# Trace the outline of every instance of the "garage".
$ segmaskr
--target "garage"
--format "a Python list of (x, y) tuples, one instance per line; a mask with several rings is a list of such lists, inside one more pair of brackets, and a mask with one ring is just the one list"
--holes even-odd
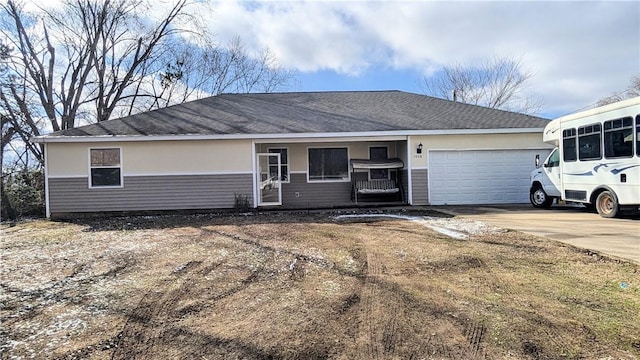
[(543, 159), (549, 154), (550, 150), (546, 149), (538, 150), (472, 150), (448, 151), (430, 150), (428, 160), (428, 180), (429, 198), (432, 205), (496, 204), (525, 203), (529, 202), (529, 176), (534, 167), (534, 161), (537, 153)]

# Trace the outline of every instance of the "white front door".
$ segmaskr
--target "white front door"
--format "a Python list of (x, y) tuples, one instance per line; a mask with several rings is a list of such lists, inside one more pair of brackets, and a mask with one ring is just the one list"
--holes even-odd
[(257, 163), (258, 167), (257, 172), (258, 201), (258, 205), (261, 206), (282, 205), (281, 172), (281, 162), (279, 153), (258, 153)]

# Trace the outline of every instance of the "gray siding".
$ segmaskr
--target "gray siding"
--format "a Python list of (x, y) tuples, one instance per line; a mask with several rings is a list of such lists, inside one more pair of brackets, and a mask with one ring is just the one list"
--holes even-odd
[(124, 177), (124, 187), (107, 189), (88, 189), (88, 178), (55, 178), (49, 179), (49, 196), (50, 210), (52, 214), (60, 213), (117, 211), (175, 210), (192, 209), (234, 208), (235, 193), (246, 195), (251, 202), (253, 182), (251, 174), (223, 174), (219, 175), (181, 175)]
[[(307, 182), (306, 173), (293, 173), (290, 178), (290, 183), (282, 183), (283, 205), (289, 207), (314, 207), (339, 205), (343, 205), (351, 200), (351, 182), (323, 182), (321, 183)], [(297, 191), (299, 193), (299, 197), (294, 196)]]
[(409, 191), (408, 182), (408, 171), (407, 169), (403, 169), (400, 171), (401, 175), (401, 181), (403, 192), (403, 201), (408, 203), (408, 195)]
[(413, 205), (429, 205), (428, 192), (428, 186), (427, 177), (428, 179), (427, 169), (415, 169), (411, 171), (412, 177), (412, 187)]

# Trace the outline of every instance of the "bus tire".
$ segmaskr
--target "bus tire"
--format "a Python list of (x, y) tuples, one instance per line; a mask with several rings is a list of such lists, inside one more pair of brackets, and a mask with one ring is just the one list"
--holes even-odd
[(614, 192), (606, 190), (600, 193), (597, 197), (595, 203), (598, 214), (602, 217), (607, 218), (611, 218), (616, 217), (619, 211), (619, 206), (617, 198)]
[(541, 186), (537, 186), (532, 188), (530, 192), (530, 201), (533, 206), (537, 208), (550, 208), (554, 198), (548, 196), (544, 190)]

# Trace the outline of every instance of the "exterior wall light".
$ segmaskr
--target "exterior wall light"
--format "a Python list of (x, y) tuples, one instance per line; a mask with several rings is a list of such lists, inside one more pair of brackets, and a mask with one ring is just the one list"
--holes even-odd
[(418, 154), (422, 154), (422, 151), (423, 147), (422, 143), (419, 143), (417, 147), (416, 152)]

